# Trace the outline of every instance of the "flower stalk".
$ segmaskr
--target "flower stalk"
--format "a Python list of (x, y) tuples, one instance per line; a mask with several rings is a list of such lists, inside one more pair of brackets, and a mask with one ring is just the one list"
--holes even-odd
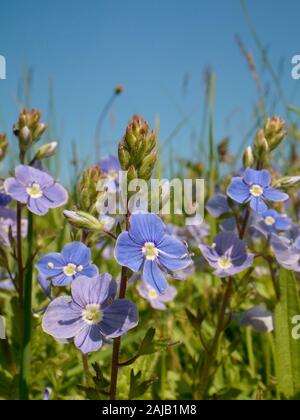
[(20, 400), (29, 400), (29, 385), (30, 367), (31, 351), (30, 347), (32, 324), (32, 285), (33, 263), (32, 259), (33, 247), (33, 214), (28, 210), (28, 229), (27, 244), (28, 248), (27, 252), (28, 256), (28, 261), (25, 276), (24, 293), (23, 316), (23, 331), (21, 351), (20, 380)]

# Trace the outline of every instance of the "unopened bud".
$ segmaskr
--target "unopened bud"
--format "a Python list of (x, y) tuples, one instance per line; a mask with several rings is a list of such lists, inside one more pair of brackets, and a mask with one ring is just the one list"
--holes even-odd
[(87, 230), (100, 232), (104, 230), (104, 226), (102, 222), (95, 217), (91, 215), (88, 213), (81, 211), (69, 211), (67, 210), (63, 212), (63, 213), (69, 224), (79, 229), (83, 229)]
[(30, 111), (26, 109), (23, 109), (20, 114), (17, 123), (13, 125), (13, 130), (14, 134), (18, 137), (19, 141), (19, 146), (22, 153), (24, 153), (36, 142), (40, 139), (42, 135), (45, 131), (47, 127), (44, 123), (40, 122), (41, 114), (38, 110), (34, 110)]
[(102, 177), (102, 173), (99, 166), (95, 166), (88, 168), (84, 171), (80, 180), (78, 184), (79, 199), (79, 203), (80, 209), (85, 211), (89, 211), (93, 205), (95, 205), (97, 199), (98, 193), (98, 184)]
[[(142, 117), (135, 115), (129, 122), (124, 136), (119, 145), (119, 159), (123, 170), (129, 170), (129, 180), (134, 178), (130, 178), (137, 173), (140, 177), (140, 172), (144, 174), (143, 179), (149, 179), (154, 168), (154, 164), (149, 165), (149, 161), (153, 161), (153, 151), (156, 145), (156, 136), (154, 131), (149, 132), (149, 125)], [(151, 172), (149, 175), (150, 169), (151, 167)]]
[(120, 163), (121, 167), (123, 170), (127, 170), (129, 168), (131, 159), (130, 158), (130, 154), (120, 143), (118, 150), (118, 156)]
[(264, 126), (264, 133), (265, 137), (267, 140), (271, 151), (278, 147), (279, 145), (287, 134), (287, 132), (285, 129), (285, 121), (281, 118), (277, 116), (275, 116), (271, 118), (267, 118), (267, 119)]
[(114, 90), (116, 95), (117, 95), (121, 94), (124, 90), (124, 87), (122, 85), (118, 85), (114, 88), (116, 89)]
[(47, 129), (47, 125), (43, 123), (39, 123), (35, 129), (34, 129), (32, 137), (33, 137), (33, 141), (36, 142), (39, 140), (46, 130)]
[(157, 154), (155, 153), (151, 153), (153, 154), (148, 155), (144, 160), (141, 167), (138, 172), (139, 178), (143, 179), (147, 181), (151, 178), (151, 174), (152, 174), (154, 168), (157, 161)]
[(269, 150), (269, 146), (267, 141), (264, 135), (264, 131), (263, 130), (259, 130), (256, 135), (256, 138), (254, 144), (254, 153), (256, 158), (261, 161), (265, 161)]
[(245, 168), (250, 167), (252, 166), (254, 162), (254, 158), (253, 151), (251, 146), (248, 146), (245, 150), (243, 156), (243, 164)]
[(57, 148), (58, 144), (57, 142), (50, 142), (52, 143), (48, 143), (40, 147), (36, 153), (34, 160), (40, 160), (54, 156), (56, 153)]
[(285, 177), (284, 177), (274, 182), (273, 187), (276, 188), (287, 188), (292, 187), (300, 183), (300, 176), (295, 176), (287, 177), (289, 176)]

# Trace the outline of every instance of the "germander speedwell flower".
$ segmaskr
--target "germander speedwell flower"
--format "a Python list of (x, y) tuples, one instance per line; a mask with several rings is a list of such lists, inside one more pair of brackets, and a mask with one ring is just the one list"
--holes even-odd
[(214, 274), (220, 277), (225, 277), (234, 275), (248, 268), (253, 263), (253, 254), (247, 254), (245, 241), (240, 240), (234, 233), (228, 232), (220, 232), (214, 239), (213, 246), (210, 247), (202, 244), (198, 245), (204, 257), (211, 267), (215, 268)]
[(116, 283), (109, 274), (103, 273), (96, 277), (88, 278), (83, 276), (79, 277), (72, 283), (71, 290), (72, 296), (60, 296), (50, 303), (44, 315), (42, 324), (44, 331), (60, 341), (74, 339), (74, 345), (85, 354), (96, 351), (102, 346), (104, 340), (106, 339), (119, 337), (138, 324), (138, 311), (136, 305), (131, 301), (124, 299), (115, 299), (117, 288)]
[(190, 265), (192, 261), (185, 245), (177, 239), (165, 233), (165, 226), (159, 217), (154, 214), (149, 213), (145, 214), (135, 214), (131, 216), (129, 232), (123, 232), (118, 238), (115, 250), (115, 257), (119, 264), (127, 267), (136, 272), (143, 270), (143, 280), (160, 293), (164, 293), (168, 286), (165, 273), (184, 269)]
[(68, 200), (68, 194), (66, 190), (51, 177), (48, 173), (26, 165), (18, 165), (15, 170), (15, 177), (6, 179), (4, 186), (8, 194), (15, 200), (27, 205), (28, 208), (31, 212), (41, 216), (47, 213), (50, 208), (56, 208), (65, 204)]
[(41, 274), (47, 278), (52, 279), (53, 286), (63, 286), (67, 285), (78, 276), (83, 275), (89, 277), (93, 277), (98, 274), (98, 270), (96, 266), (91, 263), (91, 250), (87, 246), (80, 242), (73, 242), (66, 245), (63, 249), (61, 253), (51, 253), (43, 257), (37, 262), (36, 266)]
[(271, 174), (266, 170), (255, 170), (248, 168), (245, 172), (243, 177), (236, 177), (232, 179), (227, 191), (227, 195), (233, 200), (241, 204), (250, 203), (250, 207), (255, 211), (259, 213), (266, 211), (268, 207), (265, 202), (268, 201), (279, 202), (288, 200), (289, 196), (286, 194), (270, 186), (271, 180)]

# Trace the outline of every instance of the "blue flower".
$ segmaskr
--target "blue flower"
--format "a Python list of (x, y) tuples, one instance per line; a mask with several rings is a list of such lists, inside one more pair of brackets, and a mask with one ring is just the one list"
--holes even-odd
[(247, 254), (245, 241), (240, 240), (234, 233), (228, 232), (221, 232), (215, 237), (213, 246), (209, 247), (201, 244), (199, 247), (204, 257), (211, 267), (215, 269), (214, 273), (216, 276), (223, 277), (231, 276), (241, 272), (253, 264), (253, 254)]
[(67, 342), (74, 338), (74, 345), (83, 353), (86, 354), (96, 351), (109, 339), (119, 337), (138, 324), (138, 311), (136, 305), (131, 301), (124, 299), (118, 299), (114, 300), (117, 292), (117, 284), (112, 278), (110, 274), (104, 273), (92, 278), (82, 276), (72, 281), (71, 290), (72, 296), (61, 296), (52, 301), (49, 305), (43, 318), (42, 325), (44, 331), (52, 336), (60, 342)]
[(123, 232), (118, 238), (115, 250), (115, 257), (119, 264), (127, 267), (136, 272), (143, 270), (143, 280), (160, 293), (164, 293), (168, 286), (165, 273), (184, 269), (189, 266), (192, 262), (185, 245), (177, 239), (165, 233), (165, 226), (159, 217), (154, 214), (149, 213), (145, 214), (135, 214), (130, 217), (130, 228), (129, 232)]
[(43, 257), (37, 262), (36, 266), (42, 275), (47, 278), (51, 278), (54, 286), (63, 286), (67, 285), (78, 276), (83, 275), (89, 277), (93, 277), (98, 274), (98, 270), (96, 266), (91, 263), (91, 250), (81, 242), (73, 242), (66, 245), (61, 253), (51, 253)]
[(167, 288), (164, 294), (161, 294), (157, 293), (156, 289), (155, 289), (144, 282), (143, 282), (137, 286), (137, 289), (141, 297), (147, 300), (150, 304), (152, 308), (160, 310), (166, 310), (167, 307), (166, 307), (165, 303), (168, 302), (172, 301), (175, 297), (177, 293), (177, 291), (174, 287), (170, 286)]
[(218, 193), (214, 195), (207, 201), (206, 208), (210, 215), (211, 215), (215, 218), (218, 218), (224, 214), (228, 213), (230, 212), (230, 208), (228, 204), (227, 198), (224, 194)]
[(245, 172), (243, 177), (236, 177), (232, 179), (227, 191), (227, 195), (233, 200), (241, 204), (250, 203), (250, 207), (256, 212), (261, 213), (267, 210), (266, 201), (270, 201), (279, 202), (288, 200), (289, 196), (286, 194), (270, 186), (271, 180), (271, 174), (266, 170), (261, 170), (259, 171), (248, 168)]
[(0, 192), (0, 207), (3, 206), (3, 207), (9, 204), (12, 200), (12, 198), (8, 195)]
[(291, 226), (292, 220), (288, 217), (277, 212), (276, 210), (271, 209), (262, 213), (262, 219), (259, 223), (258, 225), (258, 229), (262, 231), (264, 233), (269, 234), (276, 231), (284, 231), (288, 230)]
[(33, 213), (40, 216), (45, 215), (49, 209), (60, 207), (67, 203), (68, 199), (68, 194), (66, 190), (51, 177), (48, 173), (32, 167), (24, 165), (18, 165), (15, 170), (15, 177), (6, 179), (4, 185), (7, 192), (13, 199), (27, 205), (28, 209)]
[(256, 332), (261, 333), (268, 333), (274, 331), (274, 321), (272, 312), (267, 311), (263, 304), (258, 306), (253, 307), (242, 313), (238, 314), (233, 314), (233, 319), (242, 327), (252, 327)]
[(298, 237), (294, 240), (281, 236), (279, 236), (273, 233), (271, 236), (271, 245), (276, 259), (279, 264), (283, 267), (291, 271), (300, 272), (300, 237)]
[(108, 191), (113, 192), (117, 190), (119, 185), (119, 173), (122, 169), (119, 161), (117, 157), (110, 155), (101, 160), (99, 164), (100, 169), (101, 169), (104, 176), (105, 176), (103, 181), (104, 187), (106, 187)]

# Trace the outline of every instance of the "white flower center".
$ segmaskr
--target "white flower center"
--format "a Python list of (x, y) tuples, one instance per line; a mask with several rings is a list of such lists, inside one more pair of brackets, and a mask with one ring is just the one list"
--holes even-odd
[(39, 184), (34, 182), (30, 187), (27, 187), (26, 191), (28, 195), (32, 198), (37, 199), (42, 197), (43, 196), (43, 192)]
[[(64, 266), (63, 271), (65, 275), (69, 277), (71, 276), (75, 276), (75, 275), (77, 272), (78, 268), (75, 264), (69, 263), (69, 264)], [(79, 267), (81, 267), (80, 265)]]
[(85, 309), (85, 310), (82, 311), (82, 318), (87, 324), (91, 325), (95, 325), (99, 323), (102, 319), (103, 318), (103, 314), (100, 308), (100, 305), (98, 304), (88, 304)]
[(252, 185), (250, 189), (250, 193), (255, 197), (260, 197), (263, 193), (263, 188), (259, 185), (253, 184), (255, 185)]
[(155, 299), (159, 296), (158, 295), (155, 289), (151, 288), (148, 292), (148, 297), (151, 299)]
[(267, 226), (271, 226), (275, 224), (275, 219), (271, 216), (267, 216), (265, 219), (265, 223)]
[(231, 259), (228, 257), (223, 256), (218, 259), (218, 264), (220, 268), (225, 269), (229, 269), (232, 265)]
[(146, 242), (143, 247), (142, 250), (143, 254), (145, 255), (147, 260), (154, 261), (158, 255), (159, 252), (154, 243), (150, 242)]

